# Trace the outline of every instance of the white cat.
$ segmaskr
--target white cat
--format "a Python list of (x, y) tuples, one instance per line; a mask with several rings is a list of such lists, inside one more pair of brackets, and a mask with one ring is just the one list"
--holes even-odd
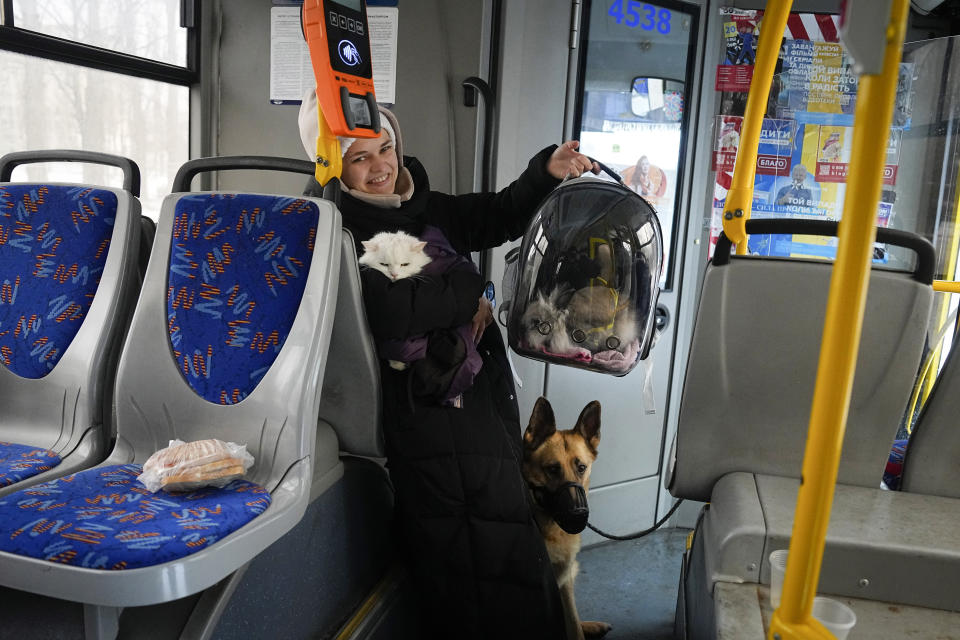
[(566, 320), (568, 312), (558, 307), (558, 299), (562, 292), (558, 286), (546, 296), (542, 291), (538, 292), (535, 297), (527, 306), (521, 318), (521, 324), (525, 346), (533, 351), (563, 354), (570, 352), (575, 349), (570, 339), (567, 331)]
[[(424, 249), (427, 243), (405, 232), (380, 232), (367, 241), (362, 241), (365, 253), (358, 259), (358, 263), (381, 272), (393, 281), (418, 275), (427, 264), (431, 262), (431, 258), (425, 254)], [(407, 369), (408, 364), (395, 360), (388, 360), (389, 366), (400, 371)]]
[(365, 252), (358, 260), (359, 264), (372, 268), (382, 273), (394, 281), (414, 276), (420, 273), (425, 265), (431, 262), (431, 258), (424, 253), (424, 248), (427, 243), (419, 240), (415, 237), (402, 231), (396, 232), (382, 232), (375, 235), (368, 241), (362, 241)]

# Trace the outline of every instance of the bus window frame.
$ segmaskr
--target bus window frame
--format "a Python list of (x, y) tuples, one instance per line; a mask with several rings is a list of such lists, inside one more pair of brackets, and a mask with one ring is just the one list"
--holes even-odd
[(12, 52), (95, 69), (189, 87), (199, 82), (199, 19), (200, 13), (199, 0), (180, 0), (180, 26), (187, 29), (187, 65), (184, 67), (77, 42), (17, 27), (14, 23), (14, 0), (2, 0), (0, 7), (0, 49)]

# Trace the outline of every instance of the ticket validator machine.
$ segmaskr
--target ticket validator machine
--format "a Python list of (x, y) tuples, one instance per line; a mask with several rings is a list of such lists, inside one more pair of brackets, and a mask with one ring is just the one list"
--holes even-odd
[(303, 33), (308, 45), (317, 88), (319, 134), (318, 138), (316, 179), (324, 186), (331, 178), (340, 176), (342, 167), (338, 136), (373, 138), (380, 134), (380, 122), (374, 89), (369, 37), (369, 27), (364, 0), (305, 0), (302, 10)]

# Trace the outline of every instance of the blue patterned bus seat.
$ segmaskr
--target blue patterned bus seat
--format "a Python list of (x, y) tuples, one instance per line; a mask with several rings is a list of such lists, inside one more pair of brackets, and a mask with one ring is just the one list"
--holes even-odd
[(168, 275), (167, 322), (169, 341), (180, 372), (189, 386), (200, 396), (215, 404), (237, 404), (251, 393), (273, 363), (287, 337), (299, 307), (311, 261), (320, 209), (308, 200), (257, 195), (197, 194), (182, 197), (176, 205)]
[(0, 522), (4, 523), (0, 537), (0, 550), (57, 563), (93, 569), (116, 570), (152, 566), (193, 554), (234, 532), (265, 511), (272, 501), (269, 491), (247, 480), (235, 480), (223, 488), (209, 487), (185, 493), (149, 492), (136, 478), (141, 472), (141, 465), (127, 464), (91, 469), (40, 484), (0, 498)]
[(96, 292), (107, 255), (117, 208), (117, 196), (111, 191), (86, 187), (7, 184), (0, 187), (0, 361), (14, 373), (25, 378), (42, 378), (53, 369), (76, 335)]
[(47, 449), (14, 443), (0, 442), (0, 487), (5, 487), (60, 465), (61, 458), (54, 452)]

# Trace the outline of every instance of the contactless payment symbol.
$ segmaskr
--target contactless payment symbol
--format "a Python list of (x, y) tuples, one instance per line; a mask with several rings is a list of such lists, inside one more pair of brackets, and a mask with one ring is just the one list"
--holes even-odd
[(356, 46), (351, 41), (344, 39), (338, 45), (338, 52), (341, 59), (344, 63), (350, 66), (355, 66), (360, 64), (361, 60), (359, 52)]

